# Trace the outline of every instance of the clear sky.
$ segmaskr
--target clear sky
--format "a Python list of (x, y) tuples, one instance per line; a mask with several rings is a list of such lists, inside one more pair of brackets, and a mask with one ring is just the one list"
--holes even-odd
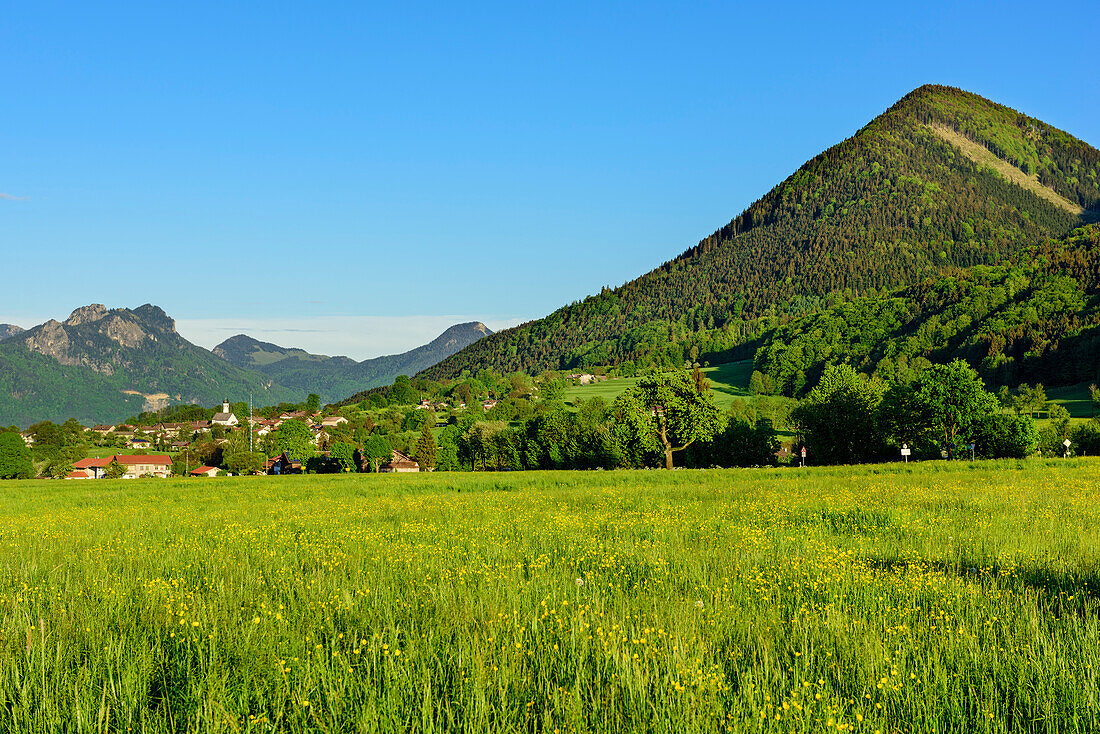
[(240, 330), (279, 343), (360, 358), (416, 347), (456, 320), (481, 319), (494, 328), (545, 314), (608, 285), (617, 285), (656, 267), (719, 227), (816, 153), (850, 135), (913, 88), (927, 82), (955, 85), (1010, 105), (1100, 146), (1100, 84), (1096, 70), (1100, 9), (1095, 3), (985, 3), (565, 3), (52, 3), (8, 3), (0, 20), (0, 151), (0, 318), (26, 327), (93, 301), (113, 307), (157, 303), (178, 320), (182, 334), (207, 347)]

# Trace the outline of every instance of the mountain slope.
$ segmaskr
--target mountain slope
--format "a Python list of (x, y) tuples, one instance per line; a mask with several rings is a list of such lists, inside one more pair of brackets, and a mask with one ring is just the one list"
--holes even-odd
[[(972, 94), (948, 87), (924, 86), (911, 93), (850, 138), (815, 157), (728, 224), (671, 261), (632, 282), (565, 307), (543, 319), (495, 334), (423, 372), (425, 377), (452, 377), (464, 370), (491, 366), (501, 371), (559, 369), (628, 361), (675, 365), (688, 358), (751, 357), (767, 331), (792, 318), (864, 294), (901, 287), (972, 267), (1010, 262), (1035, 243), (1063, 236), (1093, 217), (1100, 198), (1100, 152), (1060, 130)], [(1035, 182), (1026, 187), (970, 156), (942, 133), (943, 128), (970, 141)]]
[(1028, 256), (1012, 266), (977, 266), (961, 272), (939, 276), (902, 289), (860, 297), (792, 320), (766, 335), (753, 363), (759, 392), (800, 395), (817, 382), (826, 364), (843, 362), (888, 381), (903, 377), (922, 361), (945, 362), (961, 357), (975, 366), (989, 383), (1014, 386), (1024, 381), (1060, 386), (1098, 379), (1100, 362), (1100, 224), (1079, 228), (1068, 237), (1029, 248)]
[(16, 325), (10, 324), (0, 324), (0, 341), (4, 340), (23, 332), (25, 330)]
[(324, 402), (331, 402), (369, 388), (391, 383), (397, 375), (413, 375), (494, 332), (479, 321), (453, 325), (430, 343), (401, 354), (378, 357), (359, 362), (343, 356), (333, 357), (311, 354), (300, 349), (283, 347), (267, 342), (261, 342), (243, 334), (232, 337), (215, 347), (214, 353), (236, 366), (261, 371), (280, 384), (318, 393)]
[(251, 391), (259, 404), (301, 400), (305, 392), (279, 385), (264, 374), (235, 367), (182, 338), (175, 330), (175, 322), (157, 307), (147, 304), (136, 309), (112, 309), (96, 304), (76, 309), (64, 323), (51, 320), (0, 343), (0, 423), (25, 425), (45, 419), (62, 421), (73, 416), (83, 422), (117, 421), (142, 410), (179, 402), (213, 404), (227, 397), (244, 400)]

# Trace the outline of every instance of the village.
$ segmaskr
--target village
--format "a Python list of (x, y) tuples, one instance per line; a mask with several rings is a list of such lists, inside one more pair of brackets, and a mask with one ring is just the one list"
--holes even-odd
[[(250, 426), (253, 440), (265, 439), (288, 421), (299, 421), (308, 426), (312, 444), (323, 457), (335, 430), (349, 422), (346, 417), (338, 415), (327, 416), (305, 410), (286, 411), (274, 418), (251, 417), (246, 425), (231, 410), (228, 398), (209, 420), (174, 423), (161, 423), (145, 426), (99, 424), (85, 430), (101, 439), (112, 438), (131, 453), (121, 453), (80, 459), (72, 464), (72, 470), (63, 479), (76, 480), (111, 478), (133, 479), (147, 477), (167, 478), (181, 473), (175, 464), (188, 458), (186, 452), (196, 439), (216, 431), (219, 435), (211, 440), (216, 444), (227, 445), (233, 432), (247, 433)], [(274, 457), (265, 459), (260, 469), (247, 473), (257, 475), (282, 475), (303, 473), (303, 457), (292, 456), (290, 452), (285, 451)], [(388, 461), (377, 465), (378, 473), (408, 473), (422, 471), (419, 463), (402, 451), (392, 450)], [(193, 468), (186, 467), (182, 474), (193, 477), (210, 477), (233, 474), (215, 466), (200, 465)], [(448, 407), (446, 403), (431, 404), (426, 400), (416, 406), (417, 410), (443, 410)], [(34, 435), (22, 431), (21, 435), (28, 448), (34, 444)], [(175, 460), (169, 453), (144, 453), (159, 448), (178, 454)], [(485, 400), (481, 406), (486, 410), (496, 406), (496, 400)]]

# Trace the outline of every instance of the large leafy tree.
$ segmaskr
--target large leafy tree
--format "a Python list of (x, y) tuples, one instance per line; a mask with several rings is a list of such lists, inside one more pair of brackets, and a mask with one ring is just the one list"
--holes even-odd
[(646, 376), (640, 379), (636, 386), (627, 390), (616, 401), (615, 412), (641, 447), (653, 446), (663, 454), (665, 468), (672, 469), (674, 465), (674, 453), (681, 451), (697, 441), (707, 441), (713, 438), (720, 426), (720, 414), (708, 392), (701, 392), (689, 373), (679, 372)]
[(393, 449), (387, 439), (378, 434), (372, 434), (364, 446), (361, 453), (363, 457), (370, 465), (371, 471), (377, 472), (381, 464), (390, 461)]
[(877, 384), (859, 374), (848, 364), (827, 367), (819, 383), (791, 414), (791, 419), (797, 426), (813, 461), (827, 464), (864, 462), (876, 459), (883, 454), (883, 440), (876, 424), (876, 416), (882, 392)]
[(331, 448), (331, 458), (340, 464), (341, 469), (345, 471), (355, 471), (355, 461), (354, 456), (356, 449), (355, 444), (345, 441), (336, 441)]
[(0, 433), (0, 479), (23, 479), (32, 478), (33, 470), (28, 450), (21, 436), (14, 432)]
[(394, 405), (413, 405), (419, 402), (419, 395), (416, 389), (413, 388), (408, 377), (404, 375), (400, 375), (395, 378), (394, 383), (390, 391), (390, 403)]
[(273, 434), (273, 445), (275, 454), (287, 453), (293, 459), (304, 462), (314, 455), (315, 449), (311, 432), (308, 425), (301, 421), (295, 419), (291, 419), (283, 422)]
[(918, 379), (916, 400), (923, 408), (938, 436), (949, 450), (952, 445), (971, 438), (986, 415), (995, 412), (998, 405), (996, 397), (986, 391), (984, 381), (965, 361), (956, 360), (946, 365), (933, 365), (923, 372)]
[(234, 453), (228, 454), (224, 457), (224, 462), (227, 469), (231, 472), (237, 475), (246, 475), (259, 473), (263, 469), (265, 456), (260, 452), (239, 451)]

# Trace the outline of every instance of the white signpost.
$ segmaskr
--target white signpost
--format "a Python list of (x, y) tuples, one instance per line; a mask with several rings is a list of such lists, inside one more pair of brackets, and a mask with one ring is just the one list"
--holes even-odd
[(804, 445), (801, 449), (801, 459), (800, 466), (803, 467), (805, 466), (805, 460), (807, 456), (807, 450)]
[(901, 455), (904, 459), (905, 463), (907, 463), (908, 459), (911, 454), (911, 449), (907, 445), (903, 443), (901, 450)]
[(1070, 446), (1071, 448), (1072, 443), (1070, 439), (1067, 438), (1062, 442), (1065, 447), (1065, 451), (1064, 458), (1068, 459), (1069, 452)]

